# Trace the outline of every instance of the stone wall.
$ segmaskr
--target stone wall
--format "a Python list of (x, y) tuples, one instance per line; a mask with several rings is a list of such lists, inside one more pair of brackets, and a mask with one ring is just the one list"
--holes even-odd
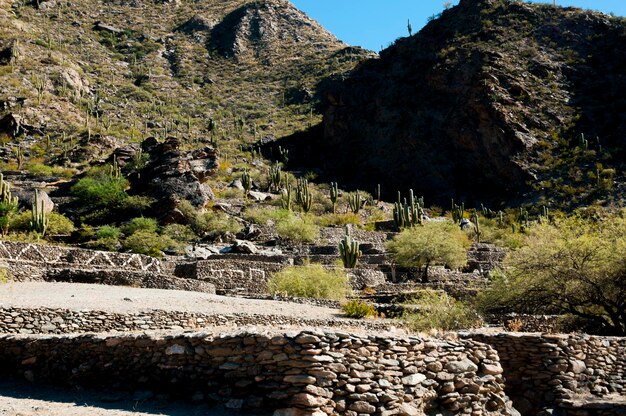
[(215, 288), (212, 284), (195, 279), (188, 279), (176, 277), (170, 274), (165, 274), (167, 270), (158, 259), (141, 255), (98, 251), (58, 246), (0, 241), (0, 264), (7, 268), (11, 279), (17, 281), (55, 281), (130, 286), (147, 288), (170, 289), (215, 293)]
[(18, 261), (36, 263), (43, 263), (49, 266), (57, 264), (70, 264), (82, 268), (116, 269), (125, 270), (137, 270), (161, 273), (161, 264), (158, 259), (142, 255), (99, 251), (60, 246), (4, 241), (0, 241), (0, 259), (7, 261)]
[(497, 354), (490, 346), (467, 340), (455, 341), (354, 335), (349, 333), (329, 330), (304, 331), (285, 333), (248, 330), (229, 334), (196, 333), (165, 336), (147, 335), (0, 336), (0, 372), (20, 375), (36, 382), (72, 383), (87, 386), (101, 386), (104, 379), (110, 387), (158, 391), (189, 398), (218, 399), (231, 408), (246, 409), (261, 408), (274, 411), (276, 416), (297, 415), (319, 416), (337, 414), (352, 416), (373, 414), (380, 415), (459, 414), (476, 415), (509, 415), (509, 402), (503, 391), (504, 386)]
[[(567, 408), (573, 407), (573, 401), (582, 396), (592, 396), (598, 399), (609, 398), (613, 395), (626, 396), (626, 338), (589, 336), (585, 335), (565, 335), (510, 333), (491, 334), (485, 333), (463, 334), (463, 337), (489, 344), (498, 351), (505, 375), (508, 393), (513, 400), (517, 409), (524, 415), (538, 415), (541, 409), (558, 407)], [(603, 412), (587, 414), (615, 414), (610, 407)], [(626, 414), (626, 401), (621, 404), (621, 414)]]
[(0, 308), (0, 333), (15, 334), (53, 334), (122, 331), (200, 329), (227, 326), (259, 325), (264, 326), (322, 326), (344, 328), (356, 328), (380, 331), (387, 331), (398, 326), (398, 322), (367, 320), (359, 320), (340, 318), (325, 320), (275, 315), (241, 314), (236, 313), (225, 315), (158, 310), (152, 310), (141, 313), (120, 313), (92, 310), (77, 310), (42, 308), (25, 309), (21, 308)]

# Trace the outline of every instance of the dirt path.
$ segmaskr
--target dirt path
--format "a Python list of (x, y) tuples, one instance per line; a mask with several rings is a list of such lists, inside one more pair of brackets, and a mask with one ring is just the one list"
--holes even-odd
[[(212, 407), (206, 404), (192, 404), (175, 401), (169, 401), (164, 398), (147, 397), (143, 392), (131, 394), (112, 392), (106, 392), (44, 386), (33, 386), (29, 384), (12, 380), (0, 380), (0, 416), (160, 416), (241, 416), (242, 412), (236, 413), (222, 407)], [(262, 414), (258, 416), (268, 416)]]
[(341, 315), (337, 309), (277, 301), (246, 299), (205, 294), (205, 293), (155, 289), (145, 289), (117, 286), (67, 283), (25, 282), (10, 282), (5, 284), (0, 284), (0, 307), (35, 308), (39, 307), (50, 308), (63, 308), (73, 310), (97, 310), (121, 313), (138, 313), (153, 310), (179, 311), (223, 315), (235, 313), (300, 317), (305, 316), (310, 319), (327, 319), (336, 318)]

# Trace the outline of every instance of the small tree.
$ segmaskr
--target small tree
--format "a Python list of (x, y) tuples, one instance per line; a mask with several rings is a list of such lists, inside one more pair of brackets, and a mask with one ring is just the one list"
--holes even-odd
[(626, 218), (616, 217), (598, 222), (575, 217), (559, 221), (554, 225), (542, 224), (529, 230), (525, 246), (508, 255), (504, 276), (496, 280), (491, 290), (485, 293), (480, 300), (481, 307), (488, 312), (512, 311), (526, 313), (560, 313), (572, 315), (587, 322), (595, 332), (622, 336), (626, 335), (626, 249)]
[(403, 231), (387, 244), (388, 249), (392, 253), (394, 261), (402, 267), (416, 267), (422, 271), (423, 281), (428, 282), (428, 269), (431, 265), (438, 264), (451, 268), (459, 268), (466, 264), (469, 241), (466, 235), (457, 227), (451, 223), (429, 222), (422, 227), (410, 228)]

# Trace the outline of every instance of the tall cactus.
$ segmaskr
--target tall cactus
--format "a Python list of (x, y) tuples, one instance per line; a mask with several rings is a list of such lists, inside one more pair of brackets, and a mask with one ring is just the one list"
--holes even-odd
[(339, 249), (341, 258), (344, 268), (348, 268), (350, 269), (355, 268), (359, 260), (363, 253), (359, 250), (359, 243), (351, 238), (350, 234), (350, 230), (347, 225), (345, 228), (345, 236), (339, 244)]
[(456, 224), (460, 224), (461, 220), (463, 220), (465, 211), (465, 207), (464, 203), (461, 203), (461, 205), (456, 205), (452, 199), (452, 213), (453, 219)]
[(349, 207), (354, 214), (358, 214), (359, 213), (362, 206), (363, 201), (361, 196), (358, 190), (355, 193), (348, 195), (348, 203)]
[(242, 174), (241, 179), (242, 185), (244, 189), (246, 197), (248, 195), (250, 191), (252, 186), (252, 182), (249, 170), (245, 169)]
[(375, 194), (376, 202), (379, 203), (381, 202), (381, 185), (379, 184), (378, 183), (375, 190)]
[(301, 206), (302, 210), (306, 213), (310, 211), (312, 204), (312, 196), (309, 187), (307, 179), (298, 179), (296, 190), (296, 199), (297, 203)]
[(18, 197), (12, 197), (10, 189), (10, 184), (4, 181), (3, 173), (0, 173), (0, 199), (2, 203), (6, 205), (13, 206), (17, 209), (18, 203)]
[(110, 177), (114, 179), (120, 179), (122, 176), (121, 172), (121, 168), (118, 163), (117, 160), (116, 155), (113, 155), (113, 159), (112, 164), (110, 167)]
[(269, 189), (278, 191), (280, 188), (282, 176), (282, 171), (281, 166), (277, 164), (270, 167), (269, 178)]
[(22, 147), (18, 146), (14, 151), (15, 153), (17, 165), (17, 170), (21, 170), (23, 166), (24, 160), (24, 151)]
[(331, 182), (330, 187), (330, 199), (332, 203), (332, 207), (333, 213), (334, 215), (336, 212), (336, 207), (338, 199), (339, 194), (338, 190), (338, 186), (337, 182)]
[(35, 199), (31, 211), (31, 219), (30, 226), (31, 230), (41, 234), (42, 237), (45, 236), (48, 227), (49, 221), (46, 214), (44, 205), (44, 201), (39, 198), (39, 192), (35, 190)]
[(399, 231), (407, 227), (413, 227), (417, 225), (423, 225), (424, 211), (424, 201), (423, 196), (416, 200), (412, 188), (409, 192), (409, 202), (405, 198), (403, 204), (401, 200), (401, 194), (399, 191), (397, 202), (394, 204), (393, 213), (394, 222)]
[(477, 244), (478, 243), (480, 243), (481, 230), (480, 227), (479, 218), (478, 214), (476, 210), (474, 210), (471, 215), (470, 219), (473, 224), (474, 228), (474, 232)]
[(289, 151), (288, 149), (284, 149), (280, 146), (278, 146), (278, 149), (279, 155), (283, 164), (283, 165), (287, 165), (287, 164), (289, 160)]
[(292, 201), (293, 189), (292, 185), (289, 181), (287, 175), (285, 173), (284, 178), (285, 187), (283, 191), (283, 196), (281, 200), (281, 207), (290, 211), (292, 210)]

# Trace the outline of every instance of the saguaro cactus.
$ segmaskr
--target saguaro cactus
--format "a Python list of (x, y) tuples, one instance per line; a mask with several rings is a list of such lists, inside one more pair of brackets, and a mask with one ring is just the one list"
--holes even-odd
[(269, 185), (270, 191), (273, 190), (279, 191), (281, 182), (282, 176), (282, 171), (281, 166), (277, 164), (270, 167), (269, 178)]
[(476, 210), (475, 209), (472, 213), (472, 214), (470, 219), (473, 224), (476, 241), (478, 243), (480, 243), (480, 237), (481, 233), (478, 214)]
[(293, 189), (292, 185), (289, 181), (286, 173), (284, 176), (285, 189), (283, 191), (283, 196), (281, 200), (281, 204), (282, 208), (291, 211), (292, 207), (292, 201)]
[(340, 255), (344, 268), (355, 268), (358, 262), (363, 253), (359, 250), (359, 243), (351, 238), (350, 234), (350, 230), (348, 226), (345, 226), (345, 236), (339, 244)]
[(330, 199), (332, 203), (332, 207), (333, 213), (334, 215), (336, 212), (336, 206), (338, 198), (339, 193), (338, 190), (338, 186), (337, 182), (331, 182), (330, 187)]
[(358, 190), (354, 193), (349, 195), (348, 198), (348, 203), (349, 207), (354, 214), (358, 214), (360, 211), (363, 202), (360, 194)]
[(241, 179), (242, 185), (244, 189), (246, 197), (248, 195), (250, 191), (252, 186), (252, 182), (250, 174), (248, 169), (245, 169), (242, 174)]
[(312, 196), (308, 185), (308, 181), (305, 179), (299, 179), (297, 183), (296, 192), (296, 200), (301, 207), (305, 213), (310, 211), (312, 204)]
[(44, 206), (44, 201), (39, 198), (39, 193), (37, 190), (35, 193), (35, 199), (31, 211), (31, 219), (30, 226), (31, 230), (36, 232), (44, 236), (47, 230), (48, 225), (49, 221), (46, 214)]

